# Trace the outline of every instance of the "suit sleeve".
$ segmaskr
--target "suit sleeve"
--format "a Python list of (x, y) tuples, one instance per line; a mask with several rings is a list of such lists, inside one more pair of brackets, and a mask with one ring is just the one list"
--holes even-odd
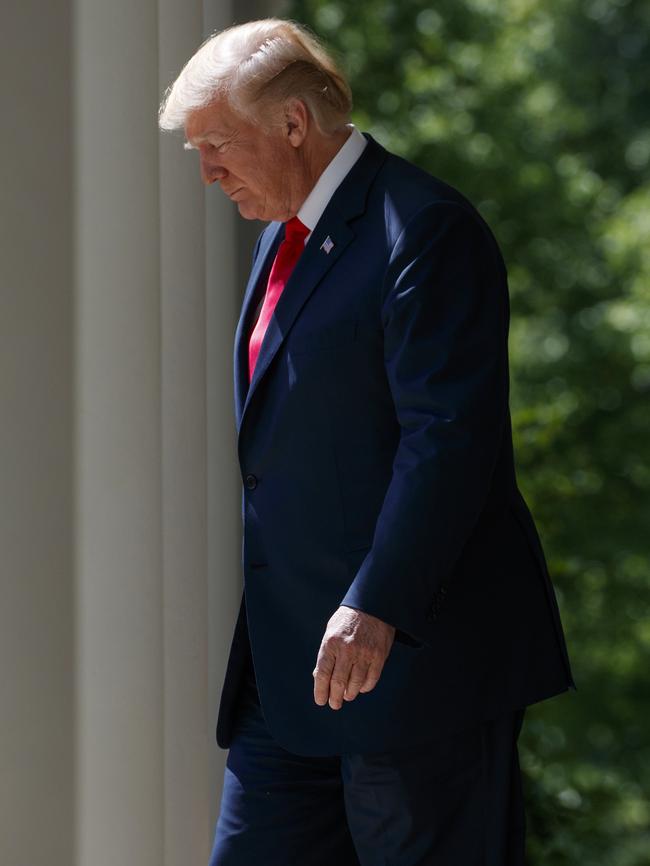
[(508, 300), (505, 268), (493, 236), (476, 213), (456, 202), (439, 202), (421, 209), (402, 230), (391, 254), (382, 291), (382, 320), (384, 332), (384, 365), (401, 432), (389, 483), (377, 521), (372, 545), (341, 603), (374, 615), (396, 627), (396, 638), (417, 644), (430, 642), (434, 627), (430, 613), (478, 519), (487, 497), (508, 409), (508, 377), (507, 354)]

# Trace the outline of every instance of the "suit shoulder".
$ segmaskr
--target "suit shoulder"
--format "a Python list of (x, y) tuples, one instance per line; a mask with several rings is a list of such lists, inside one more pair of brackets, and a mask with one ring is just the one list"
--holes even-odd
[(497, 243), (489, 226), (471, 201), (455, 187), (400, 156), (387, 151), (387, 156), (376, 178), (372, 195), (378, 205), (381, 201), (389, 234), (395, 241), (401, 230), (419, 214), (428, 210), (435, 210), (438, 205), (441, 210), (461, 210), (478, 223), (489, 236), (493, 244)]

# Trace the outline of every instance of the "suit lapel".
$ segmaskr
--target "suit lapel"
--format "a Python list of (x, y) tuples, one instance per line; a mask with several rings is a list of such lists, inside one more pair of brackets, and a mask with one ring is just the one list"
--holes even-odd
[(369, 187), (388, 153), (366, 133), (368, 144), (363, 153), (333, 195), (306, 246), (280, 297), (266, 331), (256, 364), (252, 381), (248, 387), (248, 338), (250, 334), (250, 315), (256, 288), (262, 275), (267, 275), (284, 232), (282, 224), (274, 223), (268, 229), (268, 237), (264, 237), (247, 286), (236, 336), (235, 362), (237, 430), (241, 429), (245, 413), (258, 386), (296, 318), (311, 294), (356, 236), (348, 223), (355, 217), (364, 212)]
[[(315, 288), (338, 259), (355, 235), (343, 220), (339, 217), (327, 221), (327, 231), (316, 228), (287, 283), (277, 304), (264, 336), (244, 406), (244, 412), (261, 380), (298, 314)], [(328, 235), (334, 245), (329, 254), (320, 248)]]
[(242, 307), (235, 336), (234, 370), (235, 388), (235, 408), (237, 431), (240, 428), (247, 391), (249, 386), (248, 379), (248, 340), (252, 324), (252, 317), (258, 298), (257, 290), (263, 278), (267, 278), (278, 248), (284, 236), (284, 227), (282, 223), (271, 223), (265, 231), (260, 242), (260, 247), (249, 278), (242, 303)]

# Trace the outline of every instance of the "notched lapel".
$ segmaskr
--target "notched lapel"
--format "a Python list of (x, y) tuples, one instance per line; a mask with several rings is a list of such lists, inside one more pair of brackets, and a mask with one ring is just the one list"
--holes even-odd
[(236, 426), (239, 431), (248, 387), (248, 342), (256, 298), (256, 290), (263, 275), (269, 273), (278, 248), (284, 234), (282, 223), (277, 222), (270, 224), (260, 243), (260, 248), (251, 272), (244, 295), (241, 311), (235, 335), (234, 362), (235, 400)]
[(354, 233), (347, 223), (365, 212), (368, 191), (388, 153), (369, 134), (364, 134), (368, 142), (368, 146), (333, 195), (281, 295), (267, 329), (256, 364), (253, 379), (248, 386), (248, 338), (250, 334), (250, 321), (255, 290), (263, 275), (268, 273), (280, 242), (284, 235), (282, 223), (274, 223), (275, 229), (268, 228), (268, 237), (264, 236), (245, 294), (235, 342), (235, 379), (237, 432), (241, 430), (245, 412), (258, 385), (306, 301), (354, 238)]
[[(261, 380), (303, 306), (316, 287), (333, 266), (354, 237), (353, 232), (340, 216), (332, 214), (322, 227), (317, 226), (287, 283), (277, 304), (266, 331), (255, 367), (254, 374), (244, 404), (242, 416), (260, 380)], [(328, 254), (321, 248), (328, 236), (334, 245)]]

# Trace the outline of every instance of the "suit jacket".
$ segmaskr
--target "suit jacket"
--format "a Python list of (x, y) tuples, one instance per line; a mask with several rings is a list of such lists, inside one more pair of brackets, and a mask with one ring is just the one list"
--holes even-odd
[[(253, 316), (283, 234), (283, 224), (270, 222), (257, 242), (235, 340), (235, 407), (242, 482), (244, 591), (223, 686), (216, 741), (224, 748), (231, 742), (234, 707), (250, 641), (262, 710), (274, 739), (291, 752), (318, 755), (380, 751), (425, 741), (437, 734), (537, 702), (574, 687), (557, 606), (534, 522), (516, 484), (508, 403), (508, 293), (505, 267), (494, 237), (477, 211), (457, 190), (391, 153), (367, 135), (368, 145), (329, 202), (281, 296), (265, 337), (249, 388), (247, 350)], [(335, 710), (314, 703), (312, 672), (327, 621), (341, 603), (363, 610), (397, 627), (396, 638), (376, 688)]]

